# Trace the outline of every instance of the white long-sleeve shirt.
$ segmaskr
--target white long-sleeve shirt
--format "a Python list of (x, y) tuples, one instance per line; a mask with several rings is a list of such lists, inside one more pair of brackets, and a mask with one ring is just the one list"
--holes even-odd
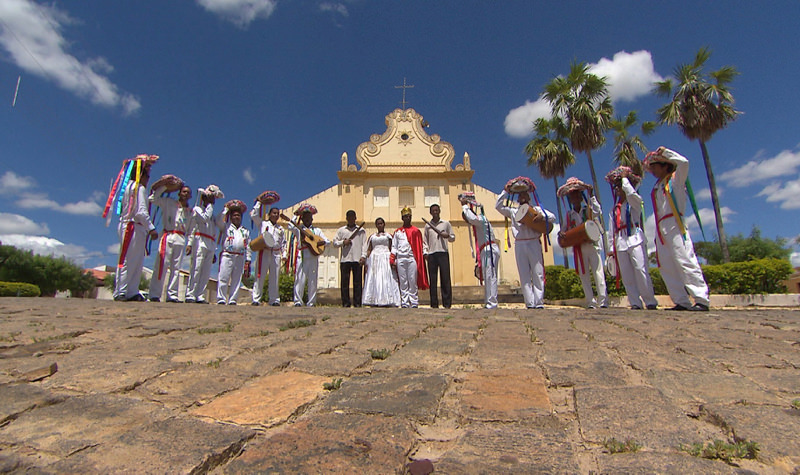
[(663, 235), (678, 227), (677, 222), (674, 217), (664, 218), (673, 213), (672, 208), (669, 202), (671, 198), (667, 195), (665, 188), (667, 182), (669, 181), (671, 190), (674, 197), (677, 210), (681, 216), (685, 216), (686, 200), (686, 187), (685, 183), (688, 176), (689, 168), (689, 161), (681, 155), (669, 149), (665, 149), (662, 155), (671, 163), (675, 166), (675, 170), (671, 177), (664, 177), (654, 186), (655, 194), (655, 212), (659, 221), (657, 225)]
[(225, 238), (222, 243), (222, 250), (228, 253), (240, 255), (244, 255), (246, 261), (251, 261), (251, 251), (248, 244), (250, 240), (249, 230), (243, 226), (236, 227), (233, 223), (229, 223), (225, 230)]
[(142, 184), (137, 185), (135, 181), (130, 181), (126, 187), (122, 199), (123, 210), (120, 214), (120, 222), (125, 224), (132, 222), (144, 226), (148, 232), (155, 229), (149, 214), (147, 197), (145, 188)]
[(362, 226), (351, 240), (351, 244), (345, 245), (344, 241), (349, 238), (356, 231), (357, 227), (350, 228), (343, 226), (337, 230), (337, 234), (334, 238), (333, 243), (334, 247), (341, 248), (341, 255), (340, 262), (359, 262), (361, 258), (366, 259), (367, 250), (366, 239), (366, 233)]
[(287, 243), (283, 227), (277, 223), (273, 224), (270, 220), (266, 220), (262, 219), (261, 214), (262, 204), (257, 201), (250, 212), (250, 217), (254, 224), (260, 231), (260, 235), (270, 235), (275, 243), (273, 247), (268, 248), (271, 252), (275, 253), (279, 252), (284, 259), (286, 257), (287, 249)]
[(164, 231), (178, 231), (185, 234), (191, 227), (192, 208), (187, 207), (183, 207), (178, 200), (165, 196), (161, 196), (164, 190), (163, 187), (154, 191), (148, 199), (152, 203), (160, 208), (162, 213), (162, 227)]
[[(627, 200), (619, 205), (619, 222), (617, 222), (617, 205), (611, 210), (610, 214), (608, 250), (616, 248), (617, 251), (626, 251), (628, 248), (636, 246), (642, 243), (644, 239), (642, 228), (642, 206), (643, 200), (627, 178), (622, 178), (622, 190)], [(628, 217), (630, 217), (630, 235), (628, 232)]]
[[(442, 252), (448, 252), (447, 242), (455, 242), (455, 237), (450, 222), (441, 219), (435, 223), (431, 221), (422, 228), (423, 248), (424, 255)], [(447, 240), (439, 234), (440, 232), (448, 235)]]

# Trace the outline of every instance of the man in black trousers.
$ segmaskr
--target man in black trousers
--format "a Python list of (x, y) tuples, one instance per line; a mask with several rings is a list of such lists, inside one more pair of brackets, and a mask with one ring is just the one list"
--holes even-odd
[(441, 275), (441, 288), (442, 304), (444, 308), (450, 308), (452, 303), (452, 296), (448, 242), (455, 242), (455, 237), (450, 222), (440, 219), (440, 206), (433, 203), (430, 207), (431, 221), (427, 222), (423, 230), (423, 252), (427, 258), (430, 289), (430, 308), (438, 308), (439, 304), (437, 292), (437, 276)]

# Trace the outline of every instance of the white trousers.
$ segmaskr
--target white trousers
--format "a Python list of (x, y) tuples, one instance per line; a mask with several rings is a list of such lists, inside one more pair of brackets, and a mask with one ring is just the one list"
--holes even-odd
[[(256, 277), (260, 273), (260, 277), (257, 277), (253, 285), (252, 298), (253, 302), (260, 302), (263, 292), (264, 281), (268, 278), (268, 303), (280, 303), (279, 290), (279, 275), (281, 259), (281, 254), (279, 250), (275, 252), (265, 249), (260, 258), (256, 257)], [(260, 254), (256, 252), (256, 256)]]
[[(575, 262), (576, 271), (579, 275), (585, 295), (586, 306), (607, 306), (608, 302), (607, 289), (605, 279), (605, 272), (602, 263), (602, 258), (599, 249), (591, 243), (582, 243), (580, 250), (580, 255), (582, 255), (583, 265), (581, 266), (580, 259)], [(598, 294), (596, 297), (592, 291), (591, 278), (594, 278)]]
[(657, 253), (661, 275), (667, 287), (670, 297), (675, 304), (690, 308), (692, 304), (689, 295), (693, 296), (696, 303), (709, 305), (709, 291), (700, 266), (695, 255), (692, 241), (687, 231), (685, 240), (676, 225), (673, 229), (663, 235), (664, 244), (657, 234), (655, 238)]
[(205, 296), (213, 260), (215, 248), (215, 244), (213, 240), (208, 238), (198, 236), (195, 240), (195, 244), (192, 249), (192, 257), (189, 286), (186, 293), (186, 298), (190, 300), (201, 301), (206, 301)]
[(401, 307), (405, 308), (414, 307), (418, 307), (417, 263), (413, 256), (405, 257), (397, 256), (396, 260), (396, 264), (401, 301)]
[(220, 264), (217, 289), (217, 304), (235, 304), (238, 292), (242, 279), (245, 261), (245, 254), (240, 255), (227, 252), (222, 252), (220, 260)]
[(642, 308), (652, 305), (657, 305), (657, 301), (655, 297), (652, 283), (648, 269), (648, 263), (644, 243), (630, 247), (624, 251), (617, 251), (617, 262), (621, 279), (625, 288), (630, 305)]
[(498, 270), (500, 255), (499, 247), (495, 244), (484, 248), (481, 252), (481, 261), (485, 295), (485, 307), (489, 309), (496, 308), (498, 304)]
[(303, 305), (303, 291), (307, 281), (308, 293), (308, 299), (307, 306), (311, 307), (315, 305), (317, 296), (318, 274), (318, 257), (307, 251), (303, 251), (296, 269), (294, 287), (294, 305), (298, 304)]
[[(132, 229), (128, 247), (122, 266), (118, 266), (116, 270), (114, 298), (129, 299), (139, 294), (139, 283), (141, 278), (147, 235), (144, 227), (140, 225), (134, 225)], [(118, 230), (120, 238), (120, 253), (124, 244), (127, 223), (120, 223)]]
[(528, 240), (516, 240), (514, 245), (516, 261), (520, 278), (520, 282), (525, 303), (527, 308), (541, 307), (544, 303), (544, 270), (542, 249), (541, 244), (539, 239), (532, 239)]
[(163, 286), (165, 279), (168, 283), (167, 290), (167, 298), (173, 300), (177, 300), (179, 287), (180, 275), (179, 268), (182, 256), (185, 249), (185, 237), (179, 234), (168, 234), (165, 238), (162, 236), (159, 241), (160, 246), (161, 239), (166, 239), (165, 246), (165, 253), (162, 271), (160, 260), (160, 255), (156, 253), (154, 269), (150, 284), (149, 294), (151, 298), (156, 297), (160, 299), (163, 297)]

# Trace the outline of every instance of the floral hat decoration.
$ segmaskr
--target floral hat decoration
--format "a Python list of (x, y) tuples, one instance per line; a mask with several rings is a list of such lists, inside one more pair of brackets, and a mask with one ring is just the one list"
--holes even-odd
[(256, 201), (260, 202), (265, 205), (270, 205), (279, 201), (281, 196), (275, 191), (268, 190), (261, 193), (256, 199)]
[(591, 190), (592, 186), (575, 177), (570, 177), (565, 184), (558, 188), (557, 192), (557, 196), (561, 198), (574, 191), (584, 192), (583, 191)]
[(650, 166), (654, 163), (670, 163), (666, 155), (671, 151), (664, 146), (660, 146), (655, 150), (647, 154), (643, 163), (645, 171), (650, 171)]
[(607, 174), (605, 178), (607, 182), (613, 186), (621, 184), (622, 178), (627, 178), (634, 188), (638, 188), (642, 178), (634, 173), (630, 167), (626, 166), (619, 166)]
[(294, 214), (297, 216), (301, 216), (305, 213), (307, 212), (313, 214), (311, 215), (317, 214), (318, 211), (316, 207), (308, 203), (303, 203), (295, 210)]
[(229, 213), (234, 211), (238, 211), (243, 214), (244, 214), (247, 208), (247, 207), (243, 201), (234, 199), (229, 201), (225, 204), (225, 208), (227, 209)]

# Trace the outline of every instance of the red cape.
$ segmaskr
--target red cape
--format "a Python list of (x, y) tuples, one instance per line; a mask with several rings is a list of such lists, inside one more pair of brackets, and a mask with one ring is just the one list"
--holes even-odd
[(426, 261), (423, 254), (423, 244), (422, 235), (419, 229), (412, 225), (408, 228), (401, 227), (394, 232), (404, 232), (406, 235), (413, 252), (417, 266), (417, 282), (418, 290), (425, 290), (429, 289), (428, 275)]

